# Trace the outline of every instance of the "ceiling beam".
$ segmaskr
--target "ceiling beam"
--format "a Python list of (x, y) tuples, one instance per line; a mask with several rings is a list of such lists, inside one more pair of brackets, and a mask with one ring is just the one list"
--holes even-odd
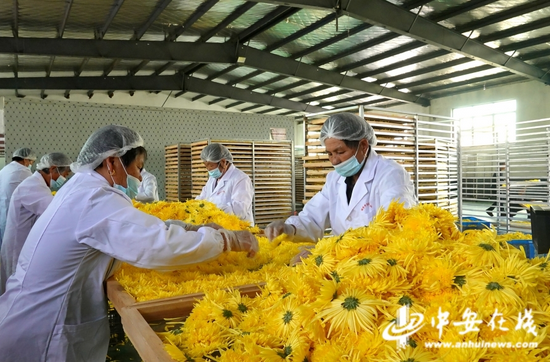
[[(297, 8), (291, 8), (284, 6), (278, 7), (250, 26), (242, 32), (232, 37), (230, 41), (238, 43), (245, 43), (251, 39), (286, 19), (300, 10)], [(217, 78), (222, 75), (231, 72), (240, 66), (237, 64), (226, 68), (209, 76), (207, 79), (212, 80)]]
[(19, 7), (18, 0), (13, 0), (12, 15), (12, 33), (15, 38), (17, 38), (19, 34)]
[(62, 38), (66, 27), (67, 22), (70, 12), (73, 2), (73, 0), (65, 0), (65, 9), (63, 18), (59, 26), (58, 31), (58, 38)]
[(476, 40), (483, 43), (505, 38), (535, 30), (545, 27), (549, 25), (549, 18), (543, 18), (538, 20), (524, 24), (514, 27), (508, 28), (482, 36), (478, 37)]
[(183, 61), (207, 63), (211, 62), (234, 63), (240, 58), (245, 60), (240, 64), (253, 68), (332, 86), (337, 86), (344, 89), (360, 91), (375, 95), (380, 95), (406, 102), (418, 103), (424, 106), (429, 105), (429, 100), (400, 92), (331, 71), (242, 45), (236, 49), (235, 44), (227, 43), (144, 42), (134, 41), (117, 41), (74, 39), (26, 39), (0, 38), (0, 47), (3, 53), (8, 53), (59, 56), (78, 56), (88, 58), (141, 59), (150, 60), (165, 60), (170, 64), (176, 61)]
[(97, 37), (99, 39), (103, 39), (116, 15), (120, 9), (124, 2), (124, 0), (114, 0), (114, 2), (108, 15), (103, 25), (99, 30), (98, 28)]
[(0, 78), (0, 89), (30, 89), (91, 90), (89, 89), (115, 91), (119, 90), (130, 91), (144, 90), (148, 91), (153, 90), (163, 90), (180, 91), (184, 89), (189, 92), (205, 94), (212, 96), (279, 108), (290, 109), (297, 111), (313, 113), (325, 111), (322, 108), (264, 94), (227, 86), (217, 83), (191, 77), (184, 77), (180, 75), (173, 75), (169, 76), (141, 76), (129, 77), (125, 76), (115, 77), (78, 77), (4, 78)]
[[(205, 42), (222, 30), (253, 7), (257, 4), (256, 3), (247, 1), (236, 9), (230, 14), (221, 21), (218, 25), (211, 29), (200, 37), (195, 43), (203, 43)], [(192, 74), (196, 71), (202, 68), (206, 64), (197, 63), (192, 63), (184, 68), (179, 71), (186, 74)]]
[(241, 112), (251, 111), (251, 110), (259, 108), (264, 106), (265, 105), (257, 104), (255, 105), (254, 105), (241, 109)]
[[(162, 60), (175, 59), (181, 61), (192, 61), (209, 62), (220, 61), (228, 63), (233, 63), (239, 55), (246, 59), (244, 65), (268, 71), (304, 79), (308, 81), (320, 82), (329, 86), (338, 86), (352, 90), (356, 90), (373, 94), (388, 93), (384, 96), (395, 97), (406, 102), (421, 102), (424, 106), (430, 102), (425, 99), (421, 99), (385, 88), (336, 73), (321, 69), (286, 58), (256, 50), (252, 48), (241, 46), (237, 55), (234, 53), (235, 49), (234, 45), (227, 43), (222, 44), (208, 43), (200, 44), (192, 43), (110, 41), (59, 39), (26, 39), (0, 38), (0, 47), (6, 53), (46, 55), (52, 56), (63, 55), (83, 56), (87, 58), (98, 57), (106, 57), (119, 59), (133, 57), (139, 59), (148, 54), (151, 60)], [(75, 74), (80, 74), (85, 63), (83, 64)]]
[[(354, 35), (371, 27), (371, 24), (362, 24), (333, 37), (325, 40), (318, 44), (307, 48), (302, 51), (292, 55), (291, 58), (296, 59), (301, 58), (318, 50), (323, 49), (348, 37)], [(264, 51), (270, 52), (286, 44), (312, 32), (329, 23), (334, 20), (337, 20), (340, 15), (336, 12), (332, 12), (320, 20), (286, 38), (283, 39), (267, 47)], [(411, 9), (425, 4), (432, 0), (409, 1), (403, 5), (407, 9)], [(331, 61), (331, 57), (325, 60), (320, 64), (325, 64)], [(234, 84), (240, 83), (243, 79), (238, 79), (234, 80)], [(334, 59), (338, 59), (344, 56), (344, 55), (337, 54)], [(255, 85), (246, 89), (254, 89), (259, 88)], [(267, 81), (264, 85), (272, 84), (268, 81)], [(374, 44), (370, 44), (371, 47)], [(361, 48), (365, 49), (366, 47)]]
[(159, 0), (153, 11), (145, 23), (136, 30), (135, 31), (133, 36), (130, 40), (140, 40), (149, 28), (155, 21), (157, 18), (171, 2), (173, 0)]
[(513, 73), (509, 72), (502, 72), (482, 77), (456, 82), (434, 86), (430, 86), (416, 90), (417, 93), (426, 94), (445, 89), (451, 88), (455, 88), (461, 86), (471, 85), (476, 83), (485, 82), (490, 80), (497, 79), (513, 75)]
[[(528, 78), (546, 83), (550, 83), (550, 75), (541, 69), (526, 63), (516, 58), (511, 58), (499, 50), (493, 49), (474, 40), (470, 39), (455, 31), (447, 28), (384, 0), (365, 0), (360, 2), (349, 0), (340, 0), (339, 5), (340, 10), (344, 14), (371, 24), (384, 27), (396, 33), (412, 37), (418, 40), (489, 64)], [(329, 11), (334, 11), (334, 0), (292, 0), (290, 5), (305, 8), (314, 8)], [(280, 0), (270, 1), (255, 0), (255, 1), (289, 5), (289, 1)]]
[(238, 101), (236, 102), (235, 102), (225, 106), (226, 109), (235, 107), (239, 105), (246, 103), (242, 101)]
[(285, 6), (280, 6), (275, 9), (269, 13), (261, 19), (248, 27), (242, 32), (233, 37), (232, 40), (234, 41), (238, 40), (239, 43), (245, 43), (260, 34), (277, 24), (283, 21), (302, 9), (297, 8), (293, 8)]
[(21, 38), (1, 37), (0, 42), (0, 53), (7, 54), (78, 57), (85, 58), (97, 58), (156, 61), (182, 61), (212, 63), (236, 63), (236, 45), (229, 43), (211, 43), (148, 41), (106, 40), (79, 39), (37, 38)]
[(181, 26), (179, 26), (167, 36), (167, 41), (175, 41), (181, 35), (189, 28), (201, 17), (216, 4), (217, 4), (219, 0), (207, 0), (199, 6), (197, 8), (190, 17), (186, 19)]
[(531, 0), (522, 4), (484, 17), (461, 25), (456, 26), (455, 31), (461, 33), (477, 29), (513, 18), (538, 10), (548, 7), (550, 4), (549, 0)]
[(244, 58), (243, 64), (250, 67), (278, 74), (284, 74), (288, 76), (332, 86), (336, 86), (345, 89), (358, 91), (368, 93), (374, 95), (380, 95), (406, 102), (420, 104), (427, 107), (430, 103), (428, 99), (386, 88), (335, 72), (330, 71), (307, 64), (302, 63), (291, 59), (260, 51), (250, 47), (240, 46), (238, 54), (240, 58)]

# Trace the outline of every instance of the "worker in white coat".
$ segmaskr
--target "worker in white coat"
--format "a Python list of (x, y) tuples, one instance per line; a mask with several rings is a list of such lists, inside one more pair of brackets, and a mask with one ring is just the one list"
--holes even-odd
[(20, 148), (13, 153), (12, 162), (10, 163), (0, 170), (0, 246), (1, 246), (5, 230), (8, 210), (11, 197), (16, 187), (25, 179), (33, 175), (30, 169), (36, 158), (34, 152), (29, 148)]
[(15, 272), (7, 281), (6, 291), (0, 298), (0, 361), (36, 362), (47, 361), (81, 361), (105, 362), (110, 335), (107, 314), (107, 302), (103, 282), (117, 269), (118, 261), (144, 268), (172, 270), (187, 264), (203, 262), (227, 251), (246, 251), (251, 257), (258, 251), (258, 242), (249, 231), (232, 231), (187, 225), (179, 221), (164, 222), (133, 207), (131, 200), (125, 192), (129, 184), (139, 181), (143, 159), (136, 156), (136, 149), (142, 147), (143, 141), (140, 135), (124, 126), (104, 126), (92, 134), (83, 147), (76, 162), (70, 166), (75, 175), (58, 191), (51, 203), (32, 228), (21, 252)]
[[(158, 189), (157, 180), (155, 176), (149, 172), (145, 170), (144, 165), (140, 170), (140, 174), (142, 178), (141, 183), (137, 191), (137, 195), (135, 196), (135, 200), (144, 203), (148, 203), (155, 202), (159, 201)], [(147, 161), (147, 153), (145, 150), (144, 155), (144, 162)]]
[(218, 208), (227, 213), (236, 215), (243, 220), (248, 221), (252, 224), (254, 223), (252, 203), (253, 203), (254, 191), (250, 177), (233, 165), (233, 157), (229, 150), (225, 146), (218, 143), (212, 143), (204, 148), (201, 153), (201, 159), (209, 173), (209, 178), (201, 193), (196, 199), (201, 201), (202, 199), (215, 203)]
[(32, 227), (38, 218), (42, 214), (53, 199), (52, 189), (62, 184), (61, 179), (67, 177), (70, 171), (71, 158), (62, 153), (55, 152), (43, 156), (37, 165), (35, 173), (30, 177), (21, 182), (12, 195), (7, 219), (6, 230), (0, 252), (0, 296), (4, 291), (7, 278), (13, 274), (23, 245)]
[(136, 195), (135, 200), (145, 203), (155, 202), (159, 201), (158, 189), (157, 180), (155, 176), (143, 168), (140, 173), (142, 177), (141, 184)]
[(377, 141), (372, 127), (362, 118), (351, 113), (339, 113), (329, 117), (323, 125), (320, 134), (320, 142), (324, 145), (330, 161), (335, 170), (327, 175), (326, 181), (321, 191), (305, 204), (304, 209), (298, 215), (289, 217), (286, 221), (280, 220), (270, 223), (265, 230), (266, 236), (271, 240), (284, 232), (291, 238), (297, 236), (315, 241), (323, 237), (324, 229), (331, 228), (334, 235), (338, 235), (349, 229), (368, 225), (380, 208), (387, 208), (392, 201), (403, 202), (406, 208), (416, 204), (416, 198), (410, 176), (404, 168), (394, 161), (377, 154), (373, 148)]

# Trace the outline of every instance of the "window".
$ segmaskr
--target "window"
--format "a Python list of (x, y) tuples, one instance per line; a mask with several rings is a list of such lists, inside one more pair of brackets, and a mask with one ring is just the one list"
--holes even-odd
[(453, 110), (453, 117), (458, 118), (460, 123), (461, 133), (461, 146), (471, 146), (486, 145), (509, 142), (514, 142), (516, 139), (516, 100), (511, 100), (461, 108), (457, 108)]

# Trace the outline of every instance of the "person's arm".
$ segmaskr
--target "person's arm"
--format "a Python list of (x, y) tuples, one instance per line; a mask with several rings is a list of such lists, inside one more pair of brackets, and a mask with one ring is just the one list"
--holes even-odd
[(148, 175), (143, 179), (142, 184), (142, 192), (138, 192), (135, 198), (138, 201), (149, 202), (158, 201), (158, 195), (156, 177), (152, 175)]
[(414, 188), (409, 175), (405, 169), (399, 168), (395, 168), (382, 176), (383, 179), (381, 184), (379, 183), (380, 190), (376, 190), (380, 196), (380, 207), (387, 209), (392, 201), (396, 201), (404, 203), (404, 207), (409, 208), (417, 205), (417, 199), (414, 192)]
[(194, 199), (198, 200), (202, 200), (206, 199), (207, 191), (207, 187), (209, 187), (209, 179), (206, 184), (202, 189), (200, 195), (199, 195)]
[(296, 228), (296, 235), (301, 238), (316, 241), (324, 236), (324, 230), (330, 227), (329, 211), (330, 207), (330, 201), (329, 193), (337, 189), (333, 188), (329, 188), (325, 182), (325, 184), (322, 189), (305, 204), (303, 210), (296, 216), (292, 216), (287, 219), (285, 223), (292, 225)]
[(39, 216), (42, 215), (53, 199), (53, 196), (49, 190), (44, 189), (42, 190), (35, 190), (22, 197), (21, 202), (24, 208), (25, 208), (35, 215)]
[(233, 186), (231, 195), (230, 202), (220, 208), (228, 213), (232, 213), (242, 219), (246, 219), (248, 216), (248, 212), (251, 208), (254, 194), (254, 189), (251, 182), (250, 178), (247, 177), (237, 181)]
[(90, 201), (81, 218), (77, 227), (77, 240), (112, 257), (135, 266), (143, 268), (168, 270), (177, 269), (184, 265), (203, 262), (216, 257), (224, 251), (224, 239), (220, 232), (208, 227), (201, 228), (197, 231), (188, 231), (177, 225), (166, 226), (164, 222), (156, 217), (147, 214), (136, 209), (123, 197), (111, 196), (102, 198), (101, 202)]

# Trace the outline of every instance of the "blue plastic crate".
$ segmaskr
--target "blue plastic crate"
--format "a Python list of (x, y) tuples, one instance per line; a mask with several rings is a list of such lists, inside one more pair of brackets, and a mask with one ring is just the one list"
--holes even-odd
[(470, 230), (475, 229), (480, 230), (491, 227), (491, 223), (488, 221), (483, 220), (475, 217), (469, 216), (465, 216), (464, 218), (463, 216), (462, 226), (462, 230)]
[(519, 247), (522, 246), (526, 254), (527, 258), (531, 259), (537, 256), (537, 252), (535, 249), (534, 244), (532, 240), (511, 240), (507, 242), (517, 248), (521, 248)]

